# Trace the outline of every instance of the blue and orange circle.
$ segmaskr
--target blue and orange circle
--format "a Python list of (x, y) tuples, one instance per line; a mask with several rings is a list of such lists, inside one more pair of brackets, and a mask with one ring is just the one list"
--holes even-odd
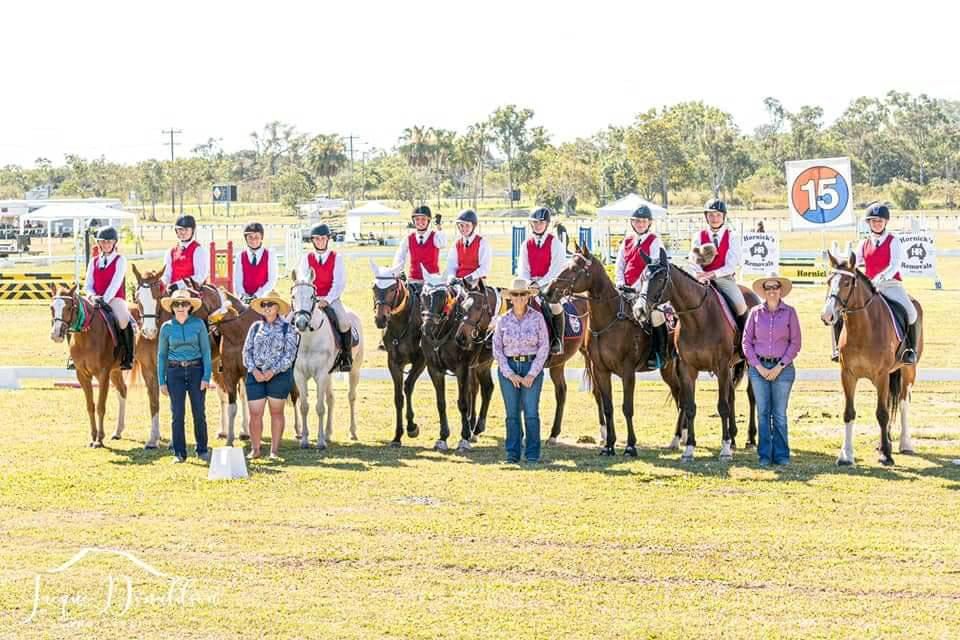
[(838, 218), (846, 209), (849, 202), (850, 192), (849, 186), (844, 176), (831, 167), (823, 166), (816, 166), (808, 168), (799, 174), (791, 186), (791, 203), (794, 209), (807, 221), (814, 224), (826, 224)]

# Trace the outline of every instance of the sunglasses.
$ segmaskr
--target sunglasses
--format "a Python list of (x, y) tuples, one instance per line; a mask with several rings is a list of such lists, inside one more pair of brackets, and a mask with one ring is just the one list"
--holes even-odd
[(190, 307), (193, 305), (189, 302), (177, 301), (179, 302), (174, 302), (171, 304), (172, 308), (179, 308)]
[(263, 301), (260, 306), (265, 309), (268, 308), (276, 307), (278, 303), (267, 301)]
[(766, 285), (763, 287), (764, 291), (776, 291), (781, 289), (781, 285), (777, 284), (773, 285)]

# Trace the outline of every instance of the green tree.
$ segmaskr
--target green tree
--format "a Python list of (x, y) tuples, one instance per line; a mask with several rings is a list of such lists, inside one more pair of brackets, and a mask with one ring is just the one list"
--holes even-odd
[(626, 144), (630, 161), (637, 170), (638, 184), (646, 198), (652, 199), (654, 193), (659, 193), (663, 206), (669, 206), (669, 192), (672, 186), (682, 184), (690, 174), (691, 168), (686, 154), (684, 141), (681, 131), (681, 121), (677, 113), (665, 107), (660, 113), (655, 109), (639, 114), (634, 123), (626, 132)]
[(508, 177), (508, 188), (512, 193), (515, 183), (514, 178), (515, 162), (524, 152), (529, 152), (528, 145), (530, 136), (529, 123), (535, 113), (529, 109), (519, 109), (513, 104), (497, 108), (491, 116), (489, 122), (495, 143), (506, 158), (506, 166)]
[(311, 139), (307, 154), (306, 163), (310, 173), (317, 182), (321, 178), (326, 178), (328, 198), (332, 193), (333, 179), (348, 163), (345, 147), (340, 136), (333, 134), (319, 134)]
[(273, 188), (283, 206), (293, 214), (297, 214), (299, 204), (310, 199), (314, 193), (314, 186), (308, 176), (302, 171), (291, 165), (283, 168), (273, 183)]

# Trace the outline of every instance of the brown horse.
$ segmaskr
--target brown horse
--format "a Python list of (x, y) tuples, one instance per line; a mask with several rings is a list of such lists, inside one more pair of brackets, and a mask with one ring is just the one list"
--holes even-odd
[[(496, 316), (496, 310), (492, 307), (490, 296), (478, 291), (466, 292), (461, 305), (463, 309), (463, 318), (458, 329), (457, 337), (461, 344), (479, 344), (492, 330), (493, 321)], [(586, 331), (586, 325), (582, 334), (574, 339), (563, 339), (563, 353), (550, 356), (544, 367), (549, 373), (554, 386), (556, 405), (553, 424), (547, 444), (556, 444), (560, 435), (567, 393), (567, 385), (564, 371), (567, 361), (584, 347)], [(588, 302), (582, 298), (571, 298), (578, 317), (585, 325), (589, 314)]]
[[(622, 409), (628, 432), (624, 455), (635, 457), (638, 455), (633, 421), (636, 372), (652, 370), (647, 364), (652, 346), (650, 336), (632, 318), (630, 310), (599, 260), (586, 247), (576, 246), (576, 252), (566, 267), (556, 278), (551, 286), (550, 301), (557, 301), (574, 293), (586, 293), (590, 320), (589, 334), (586, 338), (586, 356), (589, 361), (588, 367), (594, 388), (599, 395), (601, 426), (607, 436), (599, 454), (609, 456), (615, 453), (616, 434), (613, 417), (612, 375), (616, 374), (623, 381), (623, 400)], [(671, 394), (676, 402), (679, 391), (673, 361), (668, 361), (660, 370), (661, 376), (670, 388)]]
[[(117, 425), (112, 440), (120, 439), (124, 426), (127, 387), (120, 368), (120, 351), (115, 345), (103, 316), (90, 302), (78, 294), (76, 285), (70, 288), (58, 288), (51, 305), (52, 325), (50, 336), (53, 342), (61, 343), (69, 333), (73, 336), (70, 346), (70, 353), (76, 368), (76, 375), (85, 395), (91, 435), (89, 446), (97, 448), (104, 446), (104, 418), (109, 387), (111, 382), (120, 395)], [(95, 407), (93, 393), (93, 378), (99, 383), (98, 396)]]
[[(899, 339), (886, 302), (864, 274), (856, 266), (856, 256), (852, 253), (848, 261), (838, 261), (831, 253), (830, 260), (833, 270), (828, 281), (829, 288), (821, 318), (825, 324), (832, 325), (843, 319), (843, 326), (839, 342), (842, 384), (845, 398), (844, 420), (845, 424), (845, 440), (837, 461), (838, 466), (853, 465), (855, 461), (853, 449), (853, 429), (856, 413), (854, 404), (857, 382), (861, 378), (869, 379), (877, 391), (876, 417), (880, 430), (880, 462), (885, 465), (893, 465), (890, 425), (899, 408), (901, 420), (900, 453), (913, 454), (913, 446), (909, 431), (908, 412), (910, 393), (917, 376), (917, 364), (907, 365), (900, 362), (898, 356)], [(922, 308), (917, 301), (911, 300), (917, 309), (919, 333), (916, 350), (918, 362), (923, 350)]]
[[(419, 297), (410, 286), (397, 276), (382, 275), (373, 264), (375, 281), (372, 288), (375, 312), (375, 326), (384, 331), (383, 340), (387, 355), (387, 364), (393, 381), (395, 414), (395, 435), (389, 446), (399, 447), (404, 433), (403, 419), (404, 405), (406, 401), (406, 433), (412, 438), (419, 436), (419, 427), (414, 421), (412, 395), (416, 382), (426, 367), (426, 361), (421, 347), (422, 327)], [(404, 381), (404, 368), (410, 366)]]
[[(724, 319), (725, 312), (720, 300), (711, 287), (703, 284), (685, 271), (672, 265), (665, 250), (661, 249), (658, 262), (652, 263), (649, 258), (641, 253), (648, 266), (643, 277), (637, 310), (640, 318), (649, 318), (652, 311), (664, 303), (670, 303), (678, 317), (678, 326), (674, 336), (674, 343), (678, 352), (677, 375), (680, 382), (681, 428), (687, 430), (687, 443), (681, 459), (685, 461), (692, 461), (696, 442), (694, 421), (696, 413), (695, 390), (699, 372), (704, 371), (716, 375), (718, 382), (718, 402), (717, 409), (721, 419), (721, 444), (720, 461), (731, 460), (737, 432), (735, 407), (736, 387), (745, 376), (746, 366), (739, 343), (739, 331)], [(748, 385), (751, 424), (749, 444), (753, 444), (755, 404), (752, 391)], [(740, 287), (749, 308), (759, 303), (758, 297), (745, 287)]]

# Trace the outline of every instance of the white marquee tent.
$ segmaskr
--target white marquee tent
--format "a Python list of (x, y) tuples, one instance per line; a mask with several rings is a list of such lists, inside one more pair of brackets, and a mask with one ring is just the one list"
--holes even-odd
[(359, 238), (362, 220), (366, 217), (381, 217), (400, 216), (400, 211), (391, 208), (378, 201), (371, 201), (359, 207), (347, 211), (345, 241), (355, 240)]

